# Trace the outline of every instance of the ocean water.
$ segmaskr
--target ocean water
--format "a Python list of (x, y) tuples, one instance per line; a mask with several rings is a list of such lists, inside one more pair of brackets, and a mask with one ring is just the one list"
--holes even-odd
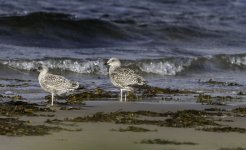
[[(17, 93), (29, 99), (28, 91), (33, 90), (37, 99), (46, 94), (38, 86), (37, 74), (31, 71), (40, 63), (47, 65), (53, 72), (78, 81), (87, 88), (101, 87), (112, 91), (119, 90), (112, 86), (108, 78), (107, 67), (103, 63), (111, 57), (117, 57), (121, 59), (123, 64), (134, 69), (145, 78), (153, 86), (177, 89), (188, 89), (216, 95), (232, 95), (246, 89), (246, 81), (245, 77), (246, 71), (246, 2), (242, 0), (145, 0), (138, 1), (128, 0), (73, 0), (69, 1), (63, 0), (56, 1), (48, 0), (18, 0), (12, 1), (0, 0), (0, 84), (13, 84), (17, 81), (5, 79), (24, 79), (30, 80), (30, 87), (20, 89), (5, 87), (0, 90), (3, 93)], [(208, 81), (209, 79), (225, 82), (236, 82), (242, 86), (227, 86), (203, 84), (199, 81)]]

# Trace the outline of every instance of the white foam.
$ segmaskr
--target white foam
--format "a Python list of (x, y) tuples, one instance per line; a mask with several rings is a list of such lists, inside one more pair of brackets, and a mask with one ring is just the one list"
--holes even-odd
[(246, 65), (246, 56), (242, 57), (230, 57), (229, 60), (231, 64), (240, 65), (238, 66), (242, 65)]
[(165, 62), (159, 62), (155, 63), (151, 62), (152, 63), (147, 63), (143, 64), (140, 68), (143, 72), (152, 73), (162, 75), (175, 75), (179, 72), (180, 72), (185, 68), (181, 65), (176, 65), (173, 63), (167, 61)]
[(66, 59), (64, 60), (52, 60), (34, 61), (28, 61), (23, 60), (15, 61), (0, 61), (3, 65), (7, 65), (13, 68), (19, 69), (22, 70), (27, 70), (29, 71), (36, 68), (38, 64), (43, 64), (47, 66), (48, 68), (53, 69), (59, 69), (63, 70), (68, 71), (79, 73), (91, 73), (107, 75), (107, 69), (104, 65), (103, 61), (99, 60), (90, 61), (80, 62), (76, 60), (72, 60)]

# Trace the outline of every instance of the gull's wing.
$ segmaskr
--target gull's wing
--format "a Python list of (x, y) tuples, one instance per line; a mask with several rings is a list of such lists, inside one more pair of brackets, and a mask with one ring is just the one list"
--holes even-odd
[(146, 84), (146, 82), (143, 77), (142, 77), (138, 75), (132, 70), (128, 68), (120, 68), (116, 69), (112, 74), (111, 72), (111, 77), (114, 81), (115, 82), (120, 85), (124, 87), (125, 86), (138, 85), (142, 85)]

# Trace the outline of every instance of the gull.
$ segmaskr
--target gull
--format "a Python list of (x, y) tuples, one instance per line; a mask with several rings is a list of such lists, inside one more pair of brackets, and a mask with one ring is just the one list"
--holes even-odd
[[(124, 67), (121, 67), (121, 63), (119, 59), (117, 58), (112, 58), (108, 60), (107, 65), (109, 65), (109, 76), (111, 81), (114, 86), (119, 87), (121, 92), (120, 100), (122, 103), (122, 99), (123, 91), (133, 91), (133, 87), (137, 86), (141, 86), (146, 85), (147, 82), (146, 82), (144, 78), (136, 74), (135, 71), (129, 68)], [(126, 101), (126, 92), (125, 94), (125, 103)]]
[(79, 83), (78, 82), (74, 82), (69, 80), (62, 76), (56, 75), (47, 72), (50, 70), (45, 66), (41, 66), (37, 68), (38, 72), (40, 72), (38, 77), (39, 83), (41, 87), (41, 88), (47, 92), (51, 93), (52, 97), (51, 107), (52, 105), (53, 107), (54, 97), (56, 94), (58, 95), (72, 91), (78, 88), (79, 87)]

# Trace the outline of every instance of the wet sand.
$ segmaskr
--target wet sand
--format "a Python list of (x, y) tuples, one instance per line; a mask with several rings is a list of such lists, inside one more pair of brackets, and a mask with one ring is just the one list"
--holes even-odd
[[(79, 123), (70, 122), (65, 125), (61, 125), (65, 128), (78, 129), (83, 129), (80, 131), (67, 131), (53, 132), (49, 135), (39, 136), (22, 136), (18, 137), (8, 136), (0, 136), (0, 142), (1, 140), (0, 149), (2, 150), (6, 149), (23, 150), (29, 149), (42, 150), (44, 149), (49, 150), (59, 149), (60, 150), (65, 150), (69, 149), (74, 150), (79, 150), (83, 149), (92, 150), (106, 150), (110, 149), (125, 150), (125, 149), (132, 150), (147, 150), (151, 149), (156, 150), (168, 150), (172, 149), (177, 150), (204, 150), (202, 149), (218, 150), (221, 148), (237, 148), (239, 147), (246, 148), (245, 138), (246, 140), (246, 133), (237, 133), (231, 132), (227, 133), (209, 132), (195, 130), (195, 128), (184, 128), (162, 127), (154, 125), (133, 125), (135, 126), (158, 131), (148, 132), (127, 132), (111, 131), (113, 129), (125, 128), (130, 125), (124, 124), (120, 124), (101, 122), (91, 123), (93, 122)], [(23, 116), (19, 118), (23, 120), (30, 120), (30, 124), (44, 124), (45, 120), (50, 119), (59, 119), (81, 117), (94, 114), (97, 112), (103, 112), (130, 111), (134, 112), (140, 110), (158, 112), (164, 113), (168, 111), (187, 110), (194, 109), (199, 110), (203, 110), (207, 108), (215, 108), (215, 106), (196, 104), (182, 104), (134, 103), (132, 102), (122, 103), (114, 101), (89, 101), (79, 110), (60, 110), (59, 104), (52, 108), (57, 110), (54, 112), (47, 113), (56, 115), (53, 117), (31, 116), (33, 117)], [(192, 142), (197, 144), (195, 145), (174, 145), (168, 144), (164, 145), (156, 144), (141, 144), (140, 141), (144, 139), (162, 139), (180, 142)], [(224, 116), (220, 117), (216, 117), (226, 120), (233, 120), (233, 122), (223, 122), (223, 123), (231, 126), (244, 128), (246, 123), (246, 117), (241, 117)], [(216, 106), (217, 108), (230, 110), (240, 106)]]

